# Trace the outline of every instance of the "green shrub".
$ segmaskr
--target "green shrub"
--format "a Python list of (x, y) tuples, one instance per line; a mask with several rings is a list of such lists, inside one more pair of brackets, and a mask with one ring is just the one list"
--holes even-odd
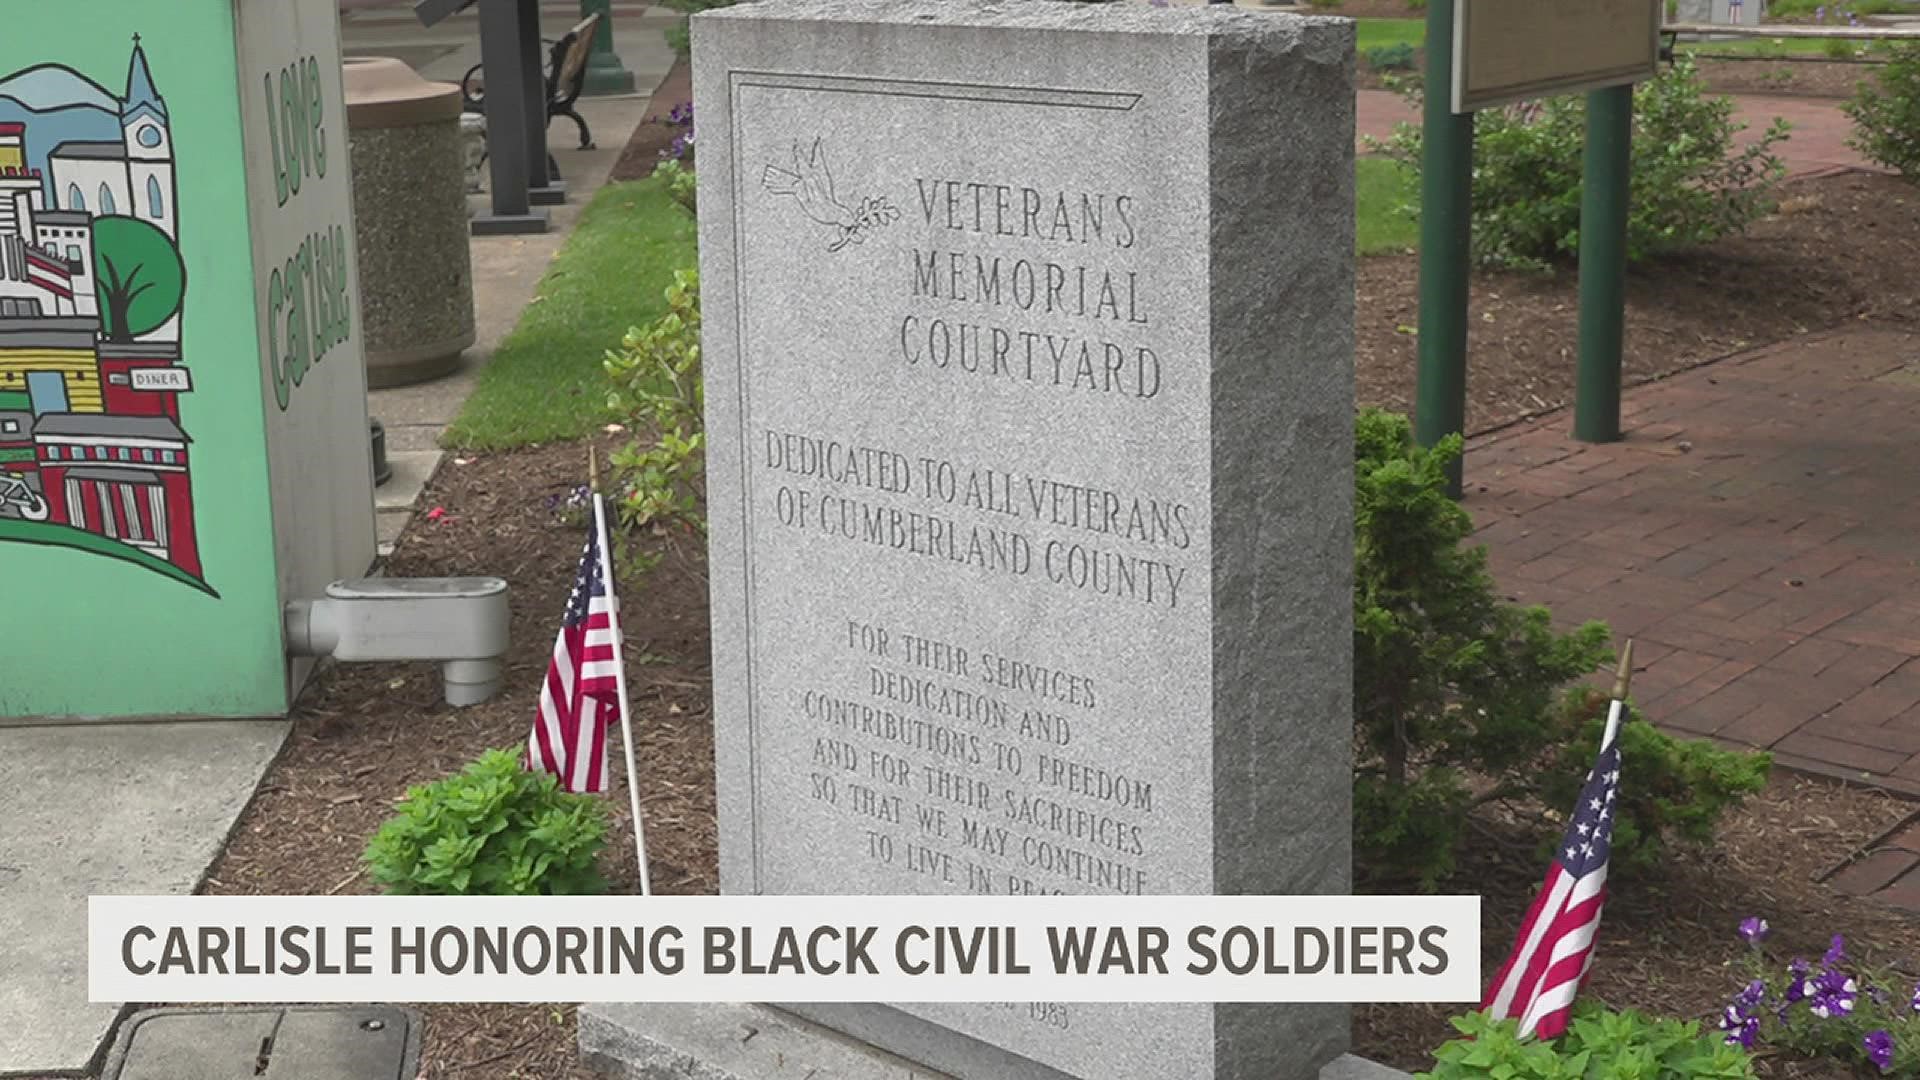
[(495, 749), (452, 777), (410, 789), (395, 814), (380, 827), (364, 855), (373, 877), (388, 893), (448, 895), (559, 895), (603, 892), (606, 884), (596, 867), (607, 829), (605, 803), (598, 797), (565, 793), (551, 774), (525, 769), (518, 754)]
[(637, 437), (611, 457), (616, 479), (614, 502), (622, 524), (629, 528), (676, 527), (704, 534), (704, 394), (700, 358), (701, 311), (698, 272), (684, 269), (665, 293), (669, 311), (649, 327), (630, 329), (619, 350), (609, 351), (604, 364), (612, 384), (607, 401)]
[(1415, 69), (1417, 52), (1412, 44), (1403, 42), (1369, 48), (1363, 51), (1363, 58), (1368, 68), (1376, 72), (1389, 71), (1409, 71)]
[[(1608, 630), (1596, 622), (1560, 635), (1546, 609), (1502, 603), (1486, 566), (1485, 548), (1463, 546), (1473, 528), (1467, 513), (1447, 495), (1446, 470), (1462, 451), (1458, 435), (1429, 450), (1416, 447), (1406, 418), (1371, 410), (1358, 415), (1356, 431), (1355, 702), (1358, 747), (1355, 782), (1355, 844), (1361, 861), (1377, 874), (1432, 886), (1451, 871), (1468, 815), (1476, 805), (1498, 801), (1532, 809), (1544, 842), (1555, 840), (1597, 751), (1605, 703), (1586, 692), (1563, 689), (1609, 660)], [(1668, 844), (1708, 839), (1722, 812), (1761, 786), (1770, 759), (1674, 739), (1638, 721), (1621, 735), (1632, 783), (1623, 783), (1613, 848), (1620, 866), (1650, 864)]]
[(1876, 78), (1859, 83), (1853, 96), (1843, 107), (1856, 126), (1848, 144), (1876, 163), (1894, 170), (1910, 180), (1920, 180), (1920, 42), (1896, 42), (1884, 50), (1887, 62), (1879, 70)]
[(1713, 1031), (1703, 1032), (1697, 1022), (1649, 1018), (1633, 1010), (1615, 1012), (1587, 1000), (1577, 1004), (1567, 1032), (1551, 1042), (1519, 1039), (1515, 1021), (1492, 1021), (1477, 1011), (1451, 1021), (1463, 1037), (1444, 1044), (1436, 1052), (1433, 1071), (1417, 1075), (1422, 1080), (1484, 1080), (1490, 1076), (1502, 1080), (1741, 1080), (1755, 1076), (1750, 1054)]
[(1835, 38), (1826, 40), (1822, 46), (1824, 53), (1829, 59), (1839, 61), (1847, 61), (1855, 58), (1857, 47), (1854, 42), (1844, 39)]
[[(1705, 243), (1740, 231), (1775, 208), (1777, 186), (1786, 169), (1772, 148), (1787, 137), (1786, 121), (1776, 120), (1757, 141), (1737, 150), (1733, 138), (1740, 129), (1730, 97), (1707, 97), (1692, 60), (1685, 59), (1635, 90), (1628, 256), (1636, 262), (1668, 250)], [(1477, 112), (1472, 225), (1474, 256), (1485, 265), (1538, 270), (1578, 256), (1585, 121), (1585, 98), (1568, 95), (1522, 106)], [(1403, 125), (1380, 148), (1417, 171), (1421, 165), (1421, 132), (1415, 125)]]
[[(1654, 870), (1674, 844), (1709, 845), (1724, 813), (1765, 788), (1773, 757), (1766, 752), (1729, 752), (1706, 740), (1678, 740), (1658, 730), (1629, 706), (1619, 734), (1621, 753), (1631, 778), (1618, 787), (1612, 864), (1621, 870)], [(1572, 807), (1587, 772), (1597, 755), (1609, 705), (1607, 696), (1585, 687), (1568, 692), (1552, 728), (1568, 733), (1534, 791), (1541, 802), (1549, 808)]]
[(661, 161), (655, 168), (655, 174), (660, 177), (672, 199), (690, 214), (697, 216), (697, 184), (695, 171), (684, 166), (681, 160), (669, 158)]

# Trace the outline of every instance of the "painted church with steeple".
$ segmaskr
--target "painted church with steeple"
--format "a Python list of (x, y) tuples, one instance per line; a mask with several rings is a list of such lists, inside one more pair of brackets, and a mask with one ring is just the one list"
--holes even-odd
[(150, 222), (177, 241), (175, 197), (177, 191), (170, 125), (165, 103), (157, 91), (143, 50), (136, 37), (124, 96), (120, 108), (121, 139), (114, 142), (64, 142), (53, 148), (49, 155), (51, 193), (56, 210), (131, 216)]

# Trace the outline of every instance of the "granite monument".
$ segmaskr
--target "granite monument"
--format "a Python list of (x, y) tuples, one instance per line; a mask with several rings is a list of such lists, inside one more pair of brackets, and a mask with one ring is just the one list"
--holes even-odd
[[(1354, 35), (1348, 20), (1240, 10), (977, 0), (768, 0), (695, 18), (717, 768), (723, 890), (767, 894), (1339, 894), (1350, 881)], [(1345, 1006), (1015, 1004), (799, 1006), (786, 1011), (849, 1037), (821, 1054), (873, 1048), (964, 1080), (1311, 1078), (1347, 1049)], [(645, 1043), (672, 1062), (745, 1051), (686, 1046), (686, 1007), (583, 1012), (583, 1044)], [(838, 1062), (819, 1075), (907, 1075)], [(795, 1059), (794, 1028), (780, 1020), (780, 1061)], [(737, 1062), (686, 1075), (762, 1075)]]

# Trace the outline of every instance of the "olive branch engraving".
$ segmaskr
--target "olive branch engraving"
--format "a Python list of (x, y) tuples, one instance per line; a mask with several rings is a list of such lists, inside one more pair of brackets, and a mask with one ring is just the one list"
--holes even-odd
[(793, 145), (791, 170), (770, 164), (764, 168), (763, 183), (775, 195), (793, 197), (810, 220), (837, 230), (834, 240), (827, 247), (828, 252), (837, 252), (848, 245), (864, 243), (869, 235), (899, 219), (902, 212), (885, 197), (865, 196), (854, 207), (838, 199), (822, 138), (816, 137), (809, 150), (804, 152), (799, 141)]

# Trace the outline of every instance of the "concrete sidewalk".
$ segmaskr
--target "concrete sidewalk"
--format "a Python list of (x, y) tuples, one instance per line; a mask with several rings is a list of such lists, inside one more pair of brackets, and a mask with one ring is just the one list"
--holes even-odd
[[(1786, 166), (1789, 178), (1818, 175), (1851, 168), (1878, 170), (1845, 143), (1853, 125), (1836, 102), (1802, 97), (1735, 96), (1735, 119), (1747, 127), (1735, 139), (1741, 147), (1756, 141), (1775, 117), (1785, 118), (1793, 125), (1789, 138), (1774, 148)], [(1386, 90), (1362, 90), (1358, 92), (1357, 128), (1359, 152), (1366, 153), (1365, 137), (1389, 138), (1398, 123), (1418, 123), (1418, 113), (1405, 98)]]
[[(518, 322), (520, 314), (534, 297), (540, 279), (594, 193), (604, 185), (636, 127), (644, 120), (651, 96), (677, 60), (663, 33), (674, 12), (654, 8), (628, 19), (616, 8), (616, 43), (626, 68), (636, 76), (636, 96), (583, 98), (577, 105), (594, 133), (596, 149), (578, 150), (574, 126), (564, 121), (551, 129), (549, 144), (569, 190), (567, 204), (549, 208), (552, 226), (546, 234), (472, 238), (477, 340), (454, 373), (428, 383), (369, 392), (370, 413), (384, 425), (393, 478), (376, 490), (381, 556), (387, 555), (419, 506), (419, 496), (444, 458), (438, 440), (473, 390), (479, 371)], [(429, 78), (456, 81), (477, 58), (478, 25), (469, 12), (429, 31), (418, 26), (408, 8), (383, 8), (346, 17), (343, 25), (352, 54), (396, 56), (423, 66)], [(543, 6), (543, 18), (564, 33), (565, 14), (560, 7)], [(470, 199), (473, 212), (485, 212), (486, 196)]]
[(120, 1006), (87, 1002), (86, 898), (91, 895), (174, 895), (194, 892), (287, 736), (288, 721), (263, 721), (94, 725), (0, 729), (0, 821), (5, 822), (6, 849), (0, 852), (0, 1077), (71, 1075), (93, 1065), (117, 1018)]

